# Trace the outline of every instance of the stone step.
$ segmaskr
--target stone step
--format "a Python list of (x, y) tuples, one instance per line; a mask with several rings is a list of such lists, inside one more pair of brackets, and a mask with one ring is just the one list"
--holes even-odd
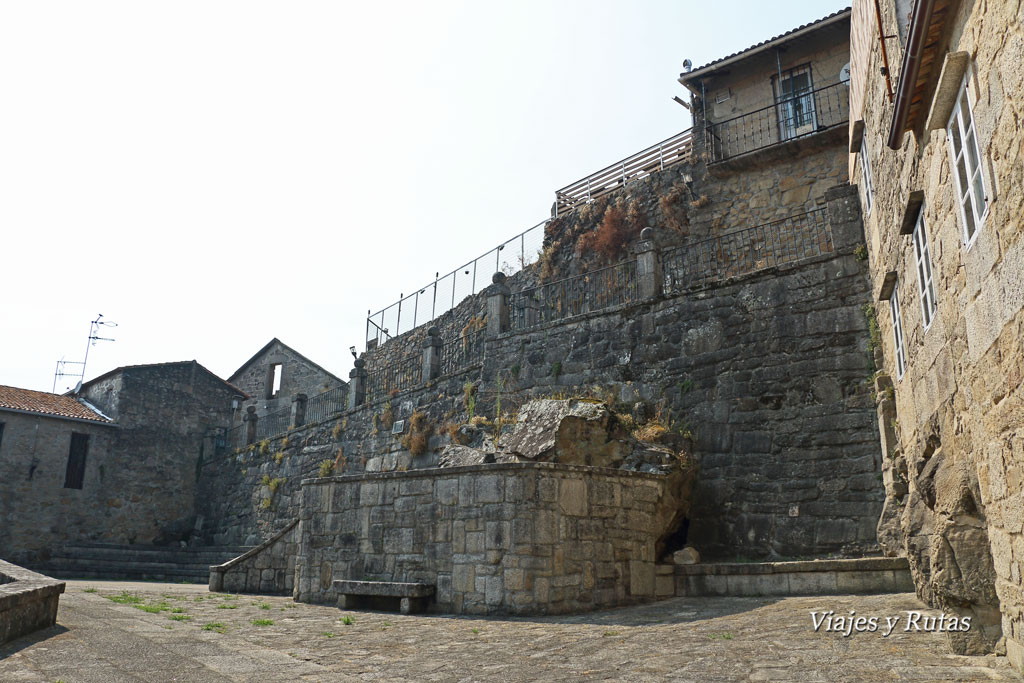
[(38, 564), (35, 568), (53, 576), (67, 578), (134, 579), (174, 581), (204, 582), (208, 580), (210, 566), (223, 563), (246, 552), (250, 548), (246, 546), (210, 546), (189, 548), (130, 545), (102, 543), (78, 543), (56, 548), (47, 562)]
[(747, 563), (713, 563), (682, 565), (657, 565), (656, 573), (657, 592), (659, 596), (735, 596), (876, 594), (914, 592), (914, 586), (906, 558), (865, 557), (861, 558)]

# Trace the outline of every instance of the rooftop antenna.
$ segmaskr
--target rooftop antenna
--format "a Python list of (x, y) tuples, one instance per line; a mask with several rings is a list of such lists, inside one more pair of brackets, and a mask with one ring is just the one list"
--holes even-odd
[[(84, 360), (80, 362), (66, 361), (62, 358), (58, 361), (54, 376), (53, 393), (56, 392), (57, 379), (70, 376), (79, 378), (75, 388), (75, 393), (79, 392), (84, 381), (86, 366), (90, 347), (95, 345), (99, 341), (116, 341), (112, 338), (100, 337), (98, 333), (101, 327), (117, 327), (117, 323), (111, 321), (103, 320), (104, 315), (98, 314), (96, 319), (91, 320)], [(68, 365), (80, 366), (80, 370), (70, 372), (66, 369)]]

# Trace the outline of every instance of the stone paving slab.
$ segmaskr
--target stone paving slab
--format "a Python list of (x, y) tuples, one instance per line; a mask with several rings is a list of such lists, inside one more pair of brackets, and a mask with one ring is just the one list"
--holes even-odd
[[(886, 639), (878, 633), (840, 634), (813, 631), (810, 612), (826, 610), (868, 616), (905, 616), (905, 609), (938, 614), (923, 607), (912, 594), (778, 598), (676, 598), (647, 605), (565, 617), (481, 618), (339, 610), (335, 607), (299, 604), (278, 596), (212, 594), (199, 585), (90, 581), (70, 581), (61, 603), (57, 626), (0, 647), (0, 682), (19, 682), (228, 681), (728, 681), (1022, 681), (1003, 657), (966, 657), (947, 654), (944, 634), (896, 630)], [(163, 611), (151, 613), (109, 600), (126, 592)]]

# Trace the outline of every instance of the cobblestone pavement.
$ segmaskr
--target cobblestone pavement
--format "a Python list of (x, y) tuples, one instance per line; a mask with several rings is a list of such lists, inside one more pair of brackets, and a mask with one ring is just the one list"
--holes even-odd
[(813, 631), (810, 611), (830, 610), (843, 614), (907, 617), (904, 610), (925, 610), (912, 594), (775, 598), (678, 598), (648, 605), (566, 617), (498, 619), (351, 611), (294, 603), (289, 598), (212, 594), (203, 586), (149, 583), (70, 581), (61, 602), (58, 626), (0, 647), (0, 681), (48, 681), (116, 683), (122, 681), (577, 681), (602, 680), (651, 681), (958, 681), (1021, 680), (1002, 657), (965, 657), (946, 654), (944, 634), (902, 631), (902, 624), (886, 639), (876, 632), (847, 636)]

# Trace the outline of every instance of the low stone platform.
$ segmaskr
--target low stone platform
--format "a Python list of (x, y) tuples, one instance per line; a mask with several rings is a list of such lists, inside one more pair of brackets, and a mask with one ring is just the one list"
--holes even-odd
[(364, 598), (400, 598), (400, 613), (407, 614), (421, 612), (426, 606), (427, 599), (435, 593), (435, 586), (422, 583), (347, 580), (335, 580), (332, 585), (338, 596), (337, 604), (340, 609), (356, 609), (365, 604)]
[(65, 583), (0, 560), (0, 644), (7, 642), (38, 630), (53, 626), (56, 621), (59, 598), (65, 589)]
[[(871, 557), (867, 558), (751, 563), (716, 563), (689, 565), (662, 565), (658, 566), (659, 595), (692, 596), (788, 596), (815, 595), (879, 594), (913, 592), (914, 586), (906, 558)], [(669, 579), (675, 593), (667, 592)]]

